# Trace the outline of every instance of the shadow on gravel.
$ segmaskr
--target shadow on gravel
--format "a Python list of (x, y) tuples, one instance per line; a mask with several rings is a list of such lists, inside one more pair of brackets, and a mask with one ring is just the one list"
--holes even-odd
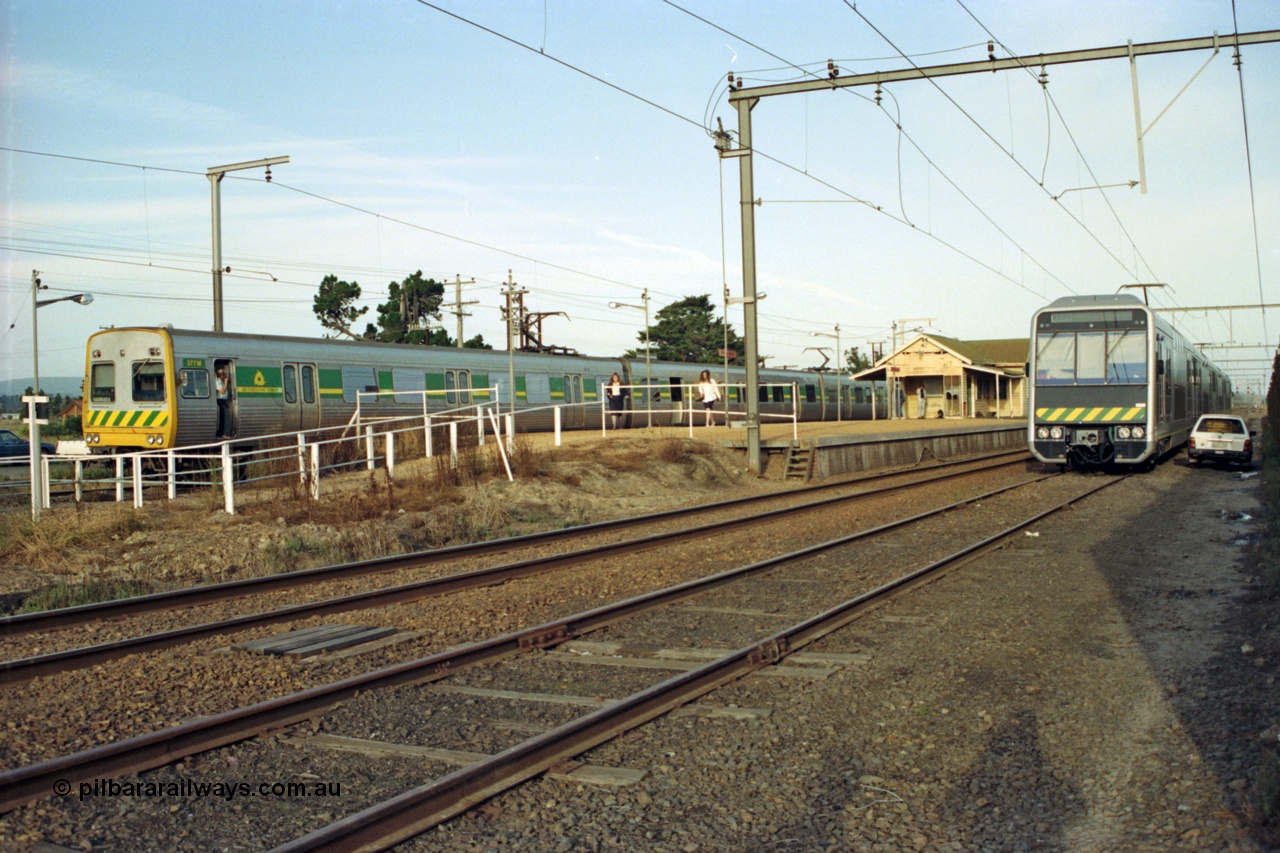
[[(1278, 734), (1280, 730), (1280, 708), (1276, 705), (1275, 672), (1280, 649), (1274, 638), (1275, 606), (1260, 593), (1251, 547), (1257, 536), (1250, 517), (1258, 515), (1257, 479), (1242, 478), (1239, 470), (1192, 467), (1181, 457), (1166, 461), (1154, 472), (1144, 475), (1163, 493), (1117, 534), (1097, 542), (1091, 551), (1112, 591), (1127, 632), (1140, 649), (1167, 703), (1218, 787), (1221, 801), (1239, 823), (1250, 827), (1255, 841), (1272, 850), (1280, 843)], [(1222, 812), (1204, 817), (1217, 822), (1228, 816)]]
[[(1065, 848), (1063, 837), (1068, 818), (1083, 808), (1078, 792), (1054, 777), (1037, 739), (1039, 727), (1035, 711), (1022, 708), (988, 732), (981, 759), (964, 775), (972, 781), (948, 794), (946, 813), (965, 816), (965, 826), (954, 826), (951, 840), (960, 842), (966, 850), (999, 849), (1016, 839), (1019, 849), (1052, 850)], [(1016, 812), (1001, 809), (1000, 803), (1018, 803)]]

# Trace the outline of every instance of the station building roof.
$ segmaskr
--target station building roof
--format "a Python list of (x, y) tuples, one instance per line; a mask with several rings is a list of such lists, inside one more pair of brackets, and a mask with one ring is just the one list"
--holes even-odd
[(918, 353), (925, 348), (933, 348), (933, 352), (945, 362), (956, 362), (947, 372), (956, 372), (955, 369), (1000, 375), (1012, 378), (1025, 376), (1025, 366), (1029, 358), (1030, 338), (994, 339), (970, 341), (934, 334), (920, 334), (897, 350), (882, 358), (873, 366), (855, 375), (854, 380), (884, 380), (890, 367), (896, 360), (909, 353)]

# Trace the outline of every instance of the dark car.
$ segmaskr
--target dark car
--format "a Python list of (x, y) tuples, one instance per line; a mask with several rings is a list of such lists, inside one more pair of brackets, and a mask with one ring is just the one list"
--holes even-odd
[[(11, 431), (7, 430), (0, 430), (0, 457), (25, 457), (30, 455), (29, 442)], [(57, 451), (55, 445), (41, 441), (41, 449), (43, 454), (53, 454)]]

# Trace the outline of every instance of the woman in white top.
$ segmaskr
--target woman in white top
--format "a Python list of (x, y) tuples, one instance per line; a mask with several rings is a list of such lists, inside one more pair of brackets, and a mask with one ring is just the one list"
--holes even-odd
[(706, 410), (706, 419), (705, 426), (712, 426), (714, 421), (712, 413), (716, 404), (720, 399), (720, 392), (717, 384), (710, 374), (709, 370), (702, 370), (697, 387), (699, 398)]
[(611, 419), (611, 428), (618, 429), (623, 415), (625, 399), (622, 381), (619, 374), (614, 372), (605, 388), (605, 392)]

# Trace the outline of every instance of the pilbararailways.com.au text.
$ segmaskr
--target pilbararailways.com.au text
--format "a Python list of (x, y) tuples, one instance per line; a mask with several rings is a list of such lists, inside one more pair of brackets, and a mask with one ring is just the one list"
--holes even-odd
[[(296, 781), (253, 784), (249, 782), (202, 782), (188, 779), (170, 782), (119, 781), (111, 779), (97, 779), (78, 783), (77, 791), (80, 801), (92, 798), (217, 798), (230, 801), (238, 797), (335, 797), (341, 795), (341, 782), (306, 781)], [(54, 783), (54, 792), (62, 797), (72, 793), (72, 785), (64, 779)]]

